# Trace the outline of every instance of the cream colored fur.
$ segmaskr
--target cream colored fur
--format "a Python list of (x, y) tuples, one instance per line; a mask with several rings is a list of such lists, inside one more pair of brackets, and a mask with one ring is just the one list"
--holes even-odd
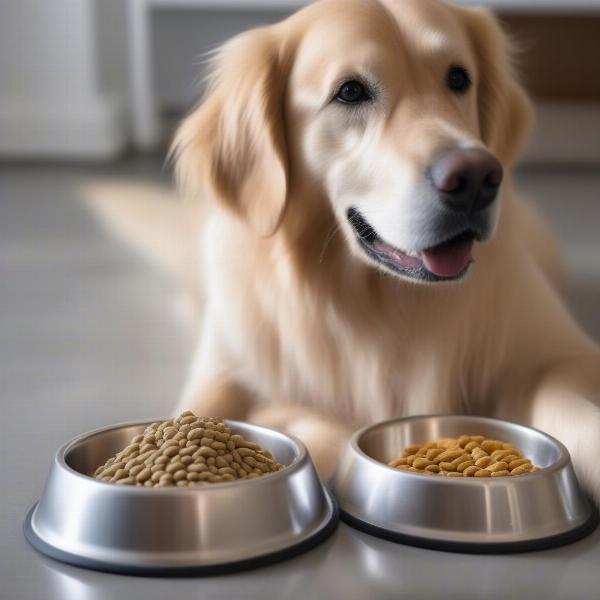
[[(600, 463), (588, 459), (600, 455), (600, 350), (574, 323), (554, 287), (559, 274), (555, 248), (544, 225), (513, 190), (509, 170), (528, 134), (530, 103), (512, 74), (508, 43), (492, 15), (482, 10), (453, 7), (434, 0), (322, 0), (279, 24), (243, 34), (224, 46), (218, 57), (212, 84), (205, 98), (180, 127), (173, 150), (178, 176), (189, 203), (202, 207), (195, 223), (194, 282), (203, 289), (202, 324), (188, 382), (177, 408), (254, 420), (297, 433), (307, 444), (325, 478), (335, 466), (335, 453), (352, 430), (368, 423), (400, 415), (468, 412), (521, 421), (549, 432), (567, 444), (586, 488), (600, 500)], [(420, 174), (437, 151), (454, 143), (488, 147), (505, 165), (495, 236), (474, 249), (475, 262), (465, 278), (455, 283), (419, 284), (381, 272), (360, 250), (344, 216), (348, 197), (361, 204), (374, 226), (399, 246), (428, 234), (417, 221), (432, 201)], [(384, 98), (377, 107), (353, 116), (327, 103), (335, 82), (359, 71), (375, 72)], [(450, 95), (442, 83), (449, 59), (467, 65), (475, 88), (461, 99)]]

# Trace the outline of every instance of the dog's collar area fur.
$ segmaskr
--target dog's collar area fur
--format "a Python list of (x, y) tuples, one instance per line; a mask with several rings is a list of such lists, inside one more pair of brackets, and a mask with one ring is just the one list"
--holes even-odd
[[(472, 259), (468, 262), (463, 270), (452, 276), (439, 276), (427, 269), (423, 260), (420, 255), (409, 254), (389, 244), (380, 238), (375, 230), (355, 207), (350, 207), (347, 212), (347, 218), (354, 231), (359, 244), (369, 257), (383, 267), (403, 276), (413, 279), (428, 282), (451, 281), (460, 279), (465, 275), (473, 261)], [(474, 240), (477, 236), (472, 230), (468, 229), (448, 240), (444, 240), (442, 244), (451, 244)]]

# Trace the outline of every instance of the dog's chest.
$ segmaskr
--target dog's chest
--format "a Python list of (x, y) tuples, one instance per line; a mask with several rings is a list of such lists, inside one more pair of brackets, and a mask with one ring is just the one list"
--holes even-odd
[(265, 400), (279, 399), (288, 402), (310, 405), (349, 420), (362, 423), (404, 414), (431, 412), (447, 412), (458, 403), (459, 379), (453, 353), (427, 332), (418, 333), (412, 327), (396, 321), (386, 326), (376, 323), (369, 327), (363, 321), (358, 326), (343, 315), (299, 307), (293, 310), (288, 306), (272, 313), (257, 327), (239, 329), (250, 333), (244, 343), (244, 372), (247, 379)]

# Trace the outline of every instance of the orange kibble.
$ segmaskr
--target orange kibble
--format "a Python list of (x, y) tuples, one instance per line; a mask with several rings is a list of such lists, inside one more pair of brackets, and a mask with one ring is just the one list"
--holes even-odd
[(524, 458), (521, 452), (511, 444), (500, 440), (490, 439), (480, 435), (469, 435), (465, 434), (454, 438), (445, 438), (420, 444), (414, 444), (405, 448), (401, 457), (390, 461), (389, 465), (398, 469), (418, 473), (451, 477), (477, 477), (481, 478), (519, 475), (535, 471), (536, 467), (528, 459)]

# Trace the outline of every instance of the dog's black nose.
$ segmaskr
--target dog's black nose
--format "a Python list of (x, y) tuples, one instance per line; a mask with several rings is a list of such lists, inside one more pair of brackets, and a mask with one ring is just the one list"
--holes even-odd
[(496, 196), (503, 176), (502, 165), (493, 155), (484, 149), (476, 148), (455, 148), (444, 153), (433, 165), (430, 171), (432, 180), (446, 206), (457, 211), (470, 213), (483, 209), (492, 203)]

